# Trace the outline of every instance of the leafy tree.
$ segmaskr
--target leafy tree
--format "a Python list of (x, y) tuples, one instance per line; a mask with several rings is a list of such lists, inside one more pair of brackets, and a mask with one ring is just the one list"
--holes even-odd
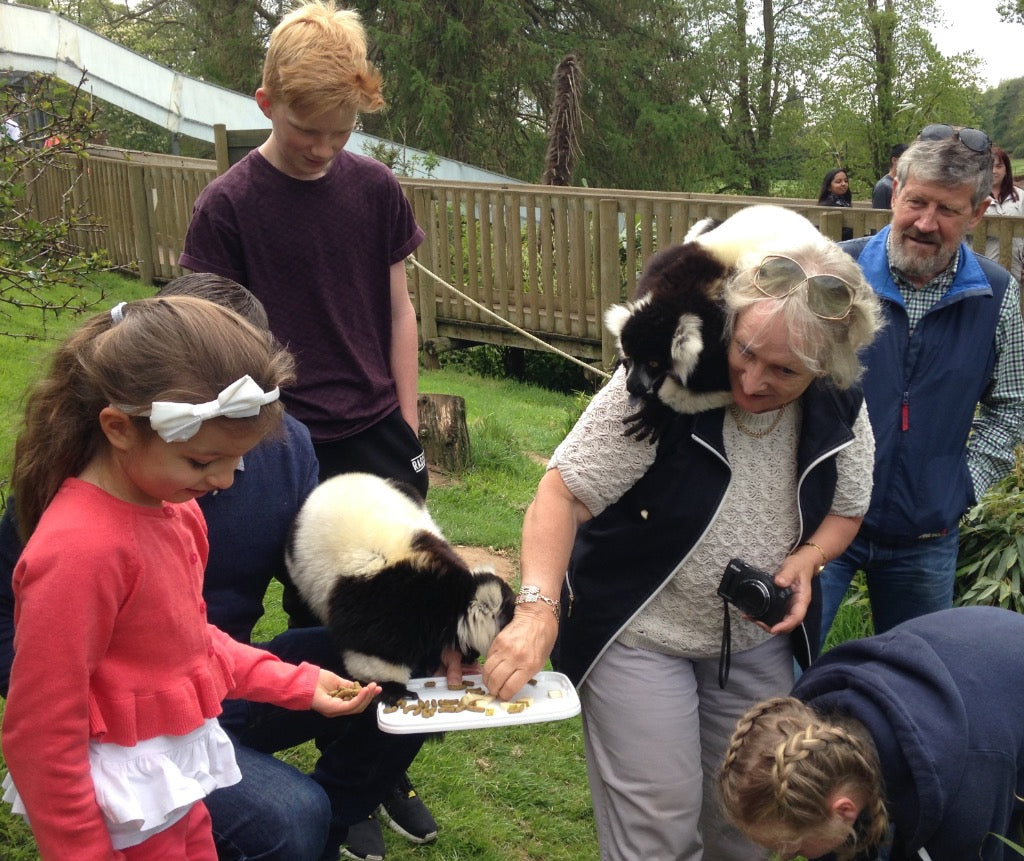
[[(970, 52), (946, 58), (940, 54), (923, 24), (937, 15), (933, 0), (905, 0), (896, 6), (893, 0), (836, 0), (818, 5), (808, 31), (809, 41), (819, 47), (807, 77), (810, 134), (820, 133), (828, 148), (816, 157), (818, 179), (830, 167), (836, 166), (834, 152), (848, 153), (845, 166), (871, 183), (889, 169), (889, 150), (894, 143), (911, 141), (923, 125), (936, 121), (969, 125), (977, 122), (978, 79), (974, 70), (977, 61)], [(842, 36), (841, 44), (836, 44), (836, 33)], [(821, 54), (827, 45), (827, 57)]]
[[(851, 170), (855, 190), (862, 195), (887, 167), (891, 144), (909, 140), (925, 122), (938, 120), (969, 124), (994, 106), (981, 97), (971, 54), (941, 57), (923, 26), (937, 14), (932, 0), (707, 0), (338, 0), (361, 11), (373, 45), (373, 58), (384, 72), (387, 111), (363, 117), (366, 132), (531, 181), (540, 181), (545, 165), (546, 133), (553, 106), (552, 73), (562, 57), (576, 55), (584, 72), (578, 82), (580, 121), (573, 181), (586, 185), (717, 192), (813, 194), (824, 171), (839, 164)], [(109, 0), (28, 0), (52, 8), (172, 68), (247, 93), (257, 86), (267, 35), (283, 13), (287, 0), (144, 0), (132, 6)], [(113, 144), (151, 147), (164, 133), (110, 112), (105, 115)], [(1023, 116), (1006, 93), (1000, 116)], [(1024, 138), (1008, 128), (997, 135), (1000, 142)]]
[(593, 14), (576, 25), (577, 52), (588, 77), (583, 99), (584, 129), (581, 135), (582, 158), (579, 173), (590, 185), (645, 189), (718, 190), (732, 173), (733, 156), (724, 142), (721, 114), (707, 109), (699, 94), (709, 90), (718, 70), (708, 53), (705, 9), (696, 2), (623, 0), (592, 5)]
[(363, 2), (354, 4), (362, 14), (374, 44), (372, 57), (384, 74), (387, 111), (362, 118), (365, 130), (380, 136), (412, 143), (416, 147), (514, 175), (529, 175), (529, 160), (522, 155), (524, 149), (542, 152), (544, 123), (531, 99), (524, 95), (523, 81), (536, 67), (537, 48), (527, 40), (533, 25), (523, 6), (492, 0), (411, 0), (385, 4)]
[[(21, 80), (17, 89), (9, 86), (0, 90), (0, 110), (6, 118), (13, 119), (22, 133), (16, 141), (10, 133), (0, 135), (0, 305), (39, 309), (44, 325), (47, 313), (65, 309), (84, 310), (88, 305), (77, 288), (97, 272), (107, 269), (105, 253), (87, 251), (84, 241), (92, 227), (89, 216), (76, 201), (77, 159), (73, 163), (64, 157), (69, 154), (80, 155), (94, 128), (95, 113), (81, 88), (40, 76)], [(29, 204), (34, 195), (44, 193), (39, 187), (42, 166), (55, 164), (63, 168), (58, 174), (66, 179), (56, 191), (51, 187), (46, 192), (61, 194), (62, 216), (40, 221)], [(0, 337), (26, 337), (3, 330), (0, 323)]]
[(676, 0), (570, 0), (564, 3), (496, 0), (414, 0), (385, 4), (363, 0), (359, 4), (375, 47), (374, 58), (383, 71), (389, 110), (364, 118), (365, 130), (525, 179), (539, 181), (543, 170), (547, 122), (553, 108), (551, 78), (556, 65), (565, 55), (575, 54), (584, 72), (580, 87), (581, 127), (579, 132), (580, 158), (574, 174), (579, 183), (647, 188), (693, 188), (716, 162), (714, 143), (721, 135), (691, 94), (706, 72), (690, 61), (697, 53), (688, 30), (700, 30), (692, 8)]
[(981, 127), (989, 133), (993, 140), (1013, 156), (1020, 158), (1024, 157), (1024, 78), (1018, 78), (1007, 81), (1003, 81), (996, 87), (984, 93), (981, 97), (980, 111), (982, 119)]
[(239, 92), (253, 92), (259, 83), (263, 57), (269, 33), (283, 14), (286, 0), (144, 0), (138, 3), (117, 2), (113, 0), (26, 0), (29, 5), (51, 9), (111, 40), (181, 73), (211, 81)]
[(1012, 23), (1024, 23), (1024, 0), (1006, 0), (997, 6), (997, 10), (1001, 16), (1003, 20)]

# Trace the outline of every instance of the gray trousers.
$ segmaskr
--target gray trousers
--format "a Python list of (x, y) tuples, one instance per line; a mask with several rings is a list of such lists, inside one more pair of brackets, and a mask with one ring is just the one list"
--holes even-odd
[(777, 636), (753, 649), (733, 654), (729, 680), (725, 691), (718, 686), (718, 658), (697, 660), (675, 657), (613, 643), (594, 667), (580, 691), (587, 767), (601, 857), (606, 861), (755, 861), (769, 856), (724, 821), (718, 799), (718, 771), (739, 717), (759, 699), (788, 694), (793, 682), (793, 658), (788, 636)]

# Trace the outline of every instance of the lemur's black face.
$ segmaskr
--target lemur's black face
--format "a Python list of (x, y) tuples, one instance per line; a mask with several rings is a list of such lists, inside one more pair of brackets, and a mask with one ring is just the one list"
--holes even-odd
[(662, 306), (645, 304), (633, 310), (619, 334), (620, 356), (627, 370), (626, 387), (632, 396), (641, 396), (656, 392), (666, 376), (674, 370), (671, 350), (676, 324), (676, 315)]

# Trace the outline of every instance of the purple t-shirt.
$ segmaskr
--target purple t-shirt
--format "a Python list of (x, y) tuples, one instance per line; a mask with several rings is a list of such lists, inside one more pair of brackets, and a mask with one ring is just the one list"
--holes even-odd
[(296, 180), (277, 170), (255, 149), (228, 171), (209, 184), (197, 199), (179, 263), (190, 270), (220, 274), (246, 286), (264, 303), (274, 335), (297, 356), (297, 382), (281, 395), (292, 415), (307, 425), (315, 443), (344, 439), (373, 425), (399, 405), (390, 364), (391, 330), (390, 267), (408, 256), (425, 237), (393, 172), (379, 161), (342, 150), (324, 177), (310, 181)]

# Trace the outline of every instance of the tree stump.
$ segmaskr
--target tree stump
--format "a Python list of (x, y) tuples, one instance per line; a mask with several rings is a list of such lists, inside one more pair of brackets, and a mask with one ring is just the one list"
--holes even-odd
[(458, 473), (463, 471), (470, 465), (471, 457), (464, 398), (455, 395), (437, 394), (419, 394), (418, 399), (419, 438), (425, 453), (428, 464), (445, 472)]

